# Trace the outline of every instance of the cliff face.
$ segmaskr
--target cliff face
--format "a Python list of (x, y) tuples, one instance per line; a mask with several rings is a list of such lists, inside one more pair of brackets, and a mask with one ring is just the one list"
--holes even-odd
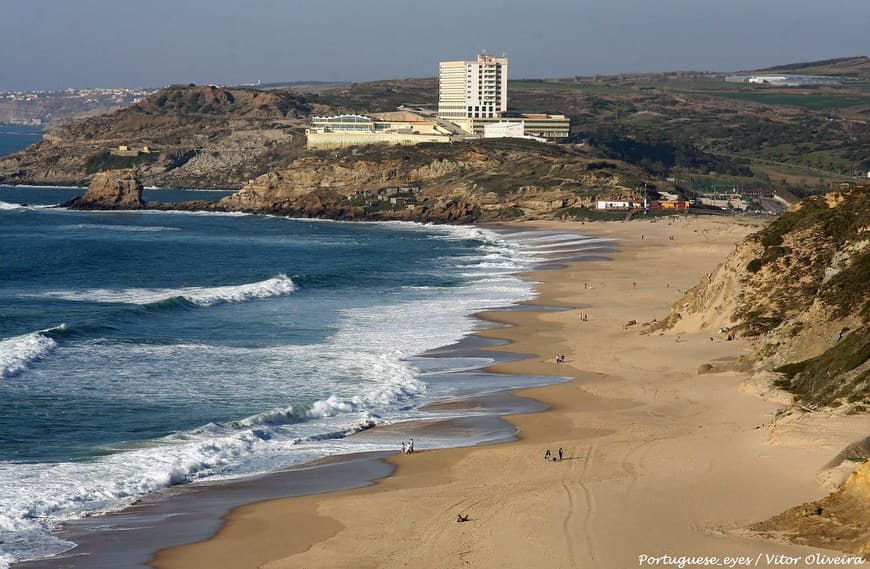
[(863, 556), (870, 556), (870, 542), (867, 537), (870, 530), (870, 463), (866, 462), (855, 470), (838, 490), (821, 500), (792, 508), (766, 521), (753, 525), (748, 529), (765, 537), (780, 537), (797, 544), (834, 549)]
[[(587, 206), (598, 196), (634, 195), (634, 189), (623, 186), (620, 173), (634, 170), (628, 165), (617, 165), (620, 174), (598, 169), (588, 170), (589, 159), (566, 148), (540, 143), (483, 140), (472, 143), (420, 145), (412, 147), (371, 147), (347, 150), (343, 153), (315, 153), (293, 160), (288, 167), (261, 176), (249, 182), (240, 191), (217, 202), (147, 203), (150, 209), (234, 211), (344, 220), (404, 220), (440, 223), (470, 223), (476, 221), (560, 217), (570, 213), (572, 207)], [(126, 169), (97, 173), (86, 195), (63, 205), (79, 209), (142, 209), (140, 172)]]
[(783, 373), (777, 385), (794, 392), (800, 402), (809, 405), (850, 405), (860, 412), (870, 406), (870, 334), (867, 329), (870, 312), (870, 197), (864, 190), (813, 197), (803, 201), (768, 227), (741, 243), (723, 264), (675, 304), (672, 313), (660, 326), (678, 330), (729, 327), (733, 333), (755, 338), (750, 359), (759, 369), (772, 369)]
[[(756, 379), (773, 376), (775, 386), (790, 391), (800, 408), (792, 407), (777, 415), (774, 425), (800, 420), (803, 413), (826, 406), (829, 413), (861, 413), (870, 410), (870, 252), (870, 194), (863, 190), (809, 197), (761, 231), (746, 238), (720, 266), (675, 303), (669, 316), (655, 327), (676, 331), (706, 331), (711, 335), (719, 328), (728, 327), (728, 332), (753, 339), (751, 350), (744, 359), (762, 373)], [(838, 468), (850, 461), (864, 461), (841, 488), (822, 500), (796, 507), (747, 529), (757, 535), (812, 546), (829, 548), (867, 556), (870, 518), (870, 464), (866, 463), (870, 439), (851, 445), (826, 468)]]
[[(481, 220), (512, 219), (525, 216), (542, 217), (558, 215), (569, 208), (587, 205), (598, 195), (630, 194), (634, 191), (614, 171), (588, 171), (589, 159), (566, 148), (537, 143), (483, 140), (471, 143), (417, 145), (413, 147), (368, 147), (339, 154), (320, 153), (297, 158), (285, 168), (256, 178), (235, 194), (220, 201), (219, 207), (234, 210), (277, 213), (296, 216), (344, 219), (412, 219), (421, 221), (466, 222)], [(376, 199), (377, 191), (390, 188), (420, 188), (395, 203)], [(636, 173), (629, 165), (620, 164), (619, 168)]]
[(132, 169), (100, 172), (94, 176), (86, 192), (83, 196), (75, 198), (66, 203), (61, 207), (67, 207), (71, 209), (114, 209), (129, 210), (142, 209), (145, 205), (142, 199), (143, 186)]
[[(18, 153), (0, 158), (0, 183), (66, 184), (83, 185), (96, 171), (136, 167), (145, 184), (169, 187), (219, 187), (238, 188), (248, 180), (297, 155), (304, 147), (304, 138), (298, 133), (311, 110), (303, 96), (286, 92), (220, 88), (211, 86), (175, 86), (162, 90), (131, 106), (113, 113), (89, 118), (56, 128), (46, 135), (44, 141)], [(134, 152), (121, 156), (112, 153), (123, 144)], [(150, 151), (135, 153), (147, 146)]]

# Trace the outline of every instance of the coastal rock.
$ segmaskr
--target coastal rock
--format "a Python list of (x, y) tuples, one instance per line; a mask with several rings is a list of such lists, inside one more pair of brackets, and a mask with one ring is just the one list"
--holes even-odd
[(216, 207), (226, 210), (338, 219), (375, 220), (407, 220), (438, 223), (467, 223), (525, 218), (549, 218), (563, 216), (569, 207), (591, 204), (597, 196), (632, 192), (631, 188), (585, 187), (578, 181), (585, 175), (588, 158), (568, 148), (524, 141), (484, 140), (459, 144), (421, 144), (412, 148), (372, 146), (333, 153), (301, 156), (287, 166), (253, 179), (238, 192), (221, 200)]
[(821, 500), (792, 508), (768, 520), (750, 526), (749, 530), (765, 537), (779, 537), (796, 544), (834, 549), (866, 557), (870, 554), (870, 545), (867, 540), (867, 529), (870, 525), (870, 462), (865, 462), (855, 470), (838, 490)]
[(83, 196), (75, 198), (61, 206), (73, 209), (119, 209), (128, 210), (141, 209), (145, 207), (145, 203), (142, 199), (142, 193), (143, 187), (134, 170), (130, 169), (99, 172), (94, 176), (86, 192)]

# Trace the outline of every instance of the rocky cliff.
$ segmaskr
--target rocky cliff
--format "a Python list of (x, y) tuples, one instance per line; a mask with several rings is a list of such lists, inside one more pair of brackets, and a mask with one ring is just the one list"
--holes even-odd
[[(623, 163), (614, 163), (610, 169), (601, 169), (586, 156), (565, 147), (526, 141), (482, 140), (473, 142), (450, 144), (427, 144), (410, 147), (365, 147), (338, 153), (316, 153), (298, 158), (284, 168), (256, 178), (235, 194), (221, 200), (217, 207), (233, 210), (276, 213), (305, 217), (324, 217), (338, 219), (411, 219), (421, 221), (459, 222), (567, 215), (573, 208), (590, 205), (597, 196), (636, 195), (635, 184), (644, 176), (639, 170)], [(394, 202), (376, 198), (379, 192), (389, 188), (414, 188), (418, 190)], [(656, 187), (650, 179), (647, 185)]]
[(94, 176), (84, 196), (74, 198), (61, 206), (73, 209), (98, 209), (102, 210), (111, 209), (129, 210), (142, 209), (145, 205), (142, 196), (143, 186), (133, 169), (100, 172)]
[[(527, 141), (505, 140), (481, 140), (467, 143), (418, 145), (413, 147), (372, 146), (336, 152), (322, 152), (307, 154), (292, 161), (288, 167), (260, 176), (246, 184), (241, 190), (217, 202), (190, 202), (171, 204), (149, 202), (146, 207), (154, 209), (233, 211), (343, 220), (406, 220), (440, 223), (469, 223), (478, 221), (565, 217), (579, 212), (579, 207), (588, 207), (598, 197), (639, 197), (635, 188), (643, 173), (627, 164), (615, 163), (606, 168), (570, 148)], [(65, 204), (72, 208), (137, 209), (144, 207), (139, 196), (133, 196), (134, 176), (132, 169), (98, 172), (85, 196)], [(655, 188), (653, 180), (647, 180), (648, 188)]]
[(758, 369), (778, 371), (778, 386), (794, 393), (799, 403), (811, 407), (823, 405), (850, 406), (859, 411), (870, 409), (870, 335), (867, 328), (870, 310), (870, 193), (860, 190), (809, 197), (767, 227), (743, 241), (720, 267), (676, 303), (670, 315), (659, 327), (679, 329), (716, 329), (727, 326), (731, 333), (754, 338), (752, 352), (746, 359)]
[[(53, 129), (46, 134), (44, 141), (18, 153), (0, 158), (0, 184), (62, 184), (85, 185), (93, 173), (102, 170), (136, 167), (145, 184), (169, 187), (207, 187), (238, 188), (250, 179), (286, 162), (304, 150), (303, 120), (312, 111), (304, 96), (287, 92), (191, 85), (170, 87), (153, 94), (138, 103), (113, 113), (92, 117)], [(129, 151), (118, 153), (119, 146), (127, 146)]]

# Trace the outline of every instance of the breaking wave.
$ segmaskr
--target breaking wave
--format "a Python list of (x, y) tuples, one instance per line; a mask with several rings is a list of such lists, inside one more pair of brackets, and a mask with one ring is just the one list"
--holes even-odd
[(22, 206), (19, 204), (11, 203), (2, 201), (0, 201), (0, 210), (15, 210), (22, 209), (26, 206)]
[(206, 307), (228, 303), (237, 303), (288, 295), (296, 291), (296, 287), (292, 279), (282, 273), (269, 279), (248, 284), (212, 287), (150, 288), (104, 289), (93, 289), (77, 291), (52, 291), (29, 296), (37, 296), (41, 298), (54, 298), (62, 300), (147, 305), (161, 303), (175, 299), (180, 299), (200, 307)]
[(18, 374), (28, 369), (29, 365), (47, 356), (57, 345), (56, 341), (50, 337), (49, 333), (64, 329), (63, 324), (60, 327), (37, 331), (22, 335), (0, 340), (0, 379), (8, 378)]

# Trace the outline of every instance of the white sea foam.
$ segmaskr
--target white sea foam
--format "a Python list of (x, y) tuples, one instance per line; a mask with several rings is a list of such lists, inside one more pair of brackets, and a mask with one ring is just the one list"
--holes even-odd
[(550, 249), (558, 247), (577, 246), (584, 246), (592, 244), (609, 242), (611, 240), (603, 238), (589, 238), (587, 239), (564, 239), (556, 241), (550, 241), (542, 243), (529, 244), (525, 247), (530, 250), (545, 252)]
[(1, 201), (0, 202), (0, 210), (15, 210), (22, 209), (25, 207), (18, 204)]
[(0, 549), (0, 569), (8, 569), (13, 563), (17, 561), (15, 557), (9, 554), (4, 553)]
[(49, 291), (26, 296), (45, 298), (54, 298), (75, 301), (114, 303), (124, 303), (144, 305), (177, 298), (182, 298), (198, 306), (206, 307), (226, 303), (236, 303), (292, 294), (297, 289), (291, 279), (282, 273), (272, 278), (248, 284), (212, 287), (152, 288), (98, 289)]
[[(512, 275), (546, 259), (511, 238), (477, 227), (437, 227), (403, 224), (396, 228), (431, 233), (434, 239), (473, 240), (477, 251), (466, 258), (446, 258), (445, 269), (455, 270), (458, 263), (465, 284), (457, 287), (414, 287), (413, 298), (343, 310), (335, 332), (320, 344), (255, 348), (208, 346), (198, 344), (114, 346), (110, 343), (64, 347), (72, 353), (98, 351), (120, 371), (170, 356), (191, 373), (203, 373), (203, 362), (223, 359), (250, 362), (250, 378), (231, 375), (209, 378), (214, 389), (231, 397), (243, 392), (246, 381), (256, 382), (259, 388), (280, 394), (290, 369), (295, 377), (312, 378), (311, 396), (226, 423), (205, 425), (133, 447), (110, 449), (114, 452), (91, 461), (38, 464), (0, 463), (0, 488), (12, 490), (0, 494), (0, 536), (15, 535), (6, 555), (33, 557), (33, 552), (58, 553), (70, 545), (49, 536), (53, 522), (125, 507), (139, 496), (170, 485), (207, 478), (224, 478), (260, 472), (334, 453), (392, 448), (395, 444), (344, 436), (379, 423), (416, 417), (415, 407), (430, 388), (412, 362), (413, 356), (458, 341), (478, 326), (471, 313), (533, 298), (532, 284)], [(234, 286), (72, 291), (50, 291), (40, 296), (73, 300), (146, 304), (179, 297), (202, 306), (290, 294), (296, 289), (290, 277), (280, 275), (260, 282)], [(175, 397), (183, 397), (185, 386), (167, 377)], [(141, 396), (132, 385), (126, 396)], [(163, 381), (155, 375), (149, 382)], [(180, 349), (190, 354), (178, 357)]]
[(51, 190), (68, 190), (73, 189), (84, 190), (88, 188), (85, 186), (78, 186), (56, 185), (41, 185), (23, 184), (19, 184), (12, 187), (17, 188), (29, 188)]
[(30, 333), (0, 340), (0, 379), (8, 378), (18, 374), (28, 369), (29, 365), (47, 356), (57, 345), (54, 339), (46, 335), (46, 333), (59, 328), (54, 328)]
[(258, 215), (258, 214), (243, 212), (235, 212), (229, 211), (225, 212), (219, 211), (194, 211), (172, 210), (144, 209), (142, 210), (137, 210), (137, 214), (147, 214), (170, 215), (193, 216), (226, 217), (244, 217)]
[[(239, 428), (286, 425), (313, 419), (322, 419), (355, 413), (366, 413), (372, 410), (380, 411), (418, 396), (426, 391), (426, 384), (418, 379), (414, 370), (404, 361), (400, 352), (377, 354), (355, 352), (352, 358), (342, 358), (336, 354), (331, 354), (344, 361), (337, 365), (360, 367), (361, 369), (343, 368), (345, 373), (362, 372), (371, 379), (367, 388), (351, 395), (332, 394), (328, 398), (319, 400), (309, 405), (298, 405), (275, 409), (254, 415), (232, 423), (233, 427)], [(364, 425), (374, 424), (370, 416), (365, 418)]]
[(87, 230), (104, 230), (124, 232), (152, 232), (175, 231), (180, 231), (181, 229), (177, 227), (161, 226), (142, 226), (122, 225), (82, 223), (82, 224), (59, 225), (57, 229), (70, 230), (76, 230), (80, 229)]

